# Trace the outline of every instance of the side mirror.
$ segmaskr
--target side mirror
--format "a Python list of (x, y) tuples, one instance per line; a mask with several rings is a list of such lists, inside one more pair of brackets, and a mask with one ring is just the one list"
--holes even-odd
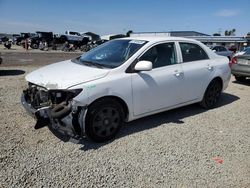
[(214, 52), (218, 52), (216, 50), (212, 50)]
[(146, 61), (142, 60), (144, 61), (139, 61), (135, 66), (134, 70), (137, 71), (148, 71), (152, 70), (152, 62), (148, 61)]

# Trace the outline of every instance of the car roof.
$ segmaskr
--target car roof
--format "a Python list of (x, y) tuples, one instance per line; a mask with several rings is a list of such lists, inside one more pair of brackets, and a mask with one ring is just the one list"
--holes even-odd
[(183, 41), (198, 42), (197, 40), (191, 39), (180, 37), (162, 37), (156, 36), (148, 37), (142, 36), (139, 36), (135, 37), (131, 37), (121, 38), (119, 39), (128, 40), (126, 39), (135, 40), (143, 40), (151, 42), (155, 42), (168, 41)]

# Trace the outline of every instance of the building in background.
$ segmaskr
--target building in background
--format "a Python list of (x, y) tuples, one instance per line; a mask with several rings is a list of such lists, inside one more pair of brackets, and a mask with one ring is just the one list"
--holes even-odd
[(137, 37), (142, 36), (146, 37), (157, 36), (162, 37), (167, 36), (182, 37), (195, 39), (205, 44), (210, 47), (220, 45), (225, 46), (228, 48), (233, 48), (237, 50), (237, 51), (242, 49), (246, 46), (250, 45), (250, 35), (248, 40), (247, 37), (229, 36), (213, 36), (206, 34), (194, 31), (170, 31), (168, 32), (135, 32), (130, 34), (131, 37)]

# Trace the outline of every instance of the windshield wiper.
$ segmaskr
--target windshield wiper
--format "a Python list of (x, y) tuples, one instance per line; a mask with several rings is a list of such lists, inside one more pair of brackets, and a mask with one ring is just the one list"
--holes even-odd
[(82, 61), (85, 65), (93, 66), (103, 69), (104, 66), (103, 66), (100, 64), (94, 62), (88, 61), (84, 61), (86, 60)]
[(115, 68), (117, 67), (112, 65), (106, 64), (101, 64), (101, 66), (108, 68)]

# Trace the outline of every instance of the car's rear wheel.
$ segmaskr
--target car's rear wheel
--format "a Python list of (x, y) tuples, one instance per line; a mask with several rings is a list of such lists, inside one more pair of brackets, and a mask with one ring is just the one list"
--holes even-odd
[(121, 104), (115, 100), (111, 99), (101, 99), (90, 106), (86, 117), (85, 133), (87, 137), (94, 141), (99, 142), (101, 142), (109, 140), (115, 137), (115, 136), (119, 130), (123, 122), (124, 118), (124, 112)]
[(201, 104), (201, 106), (208, 109), (214, 107), (217, 103), (219, 100), (222, 90), (222, 86), (220, 82), (221, 81), (215, 80), (213, 80), (208, 86), (204, 95), (203, 99), (200, 104)]
[(246, 80), (246, 77), (242, 76), (235, 76), (235, 79), (240, 82), (242, 82)]

